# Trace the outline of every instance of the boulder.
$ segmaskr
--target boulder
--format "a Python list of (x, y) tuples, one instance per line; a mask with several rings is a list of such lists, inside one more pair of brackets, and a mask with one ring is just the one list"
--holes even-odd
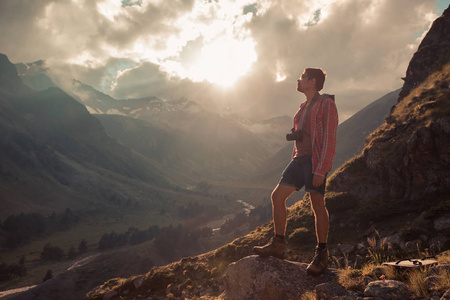
[(313, 277), (306, 273), (307, 264), (295, 262), (269, 257), (264, 259), (253, 254), (229, 265), (224, 279), (225, 287), (225, 296), (227, 300), (262, 299), (299, 299), (307, 291), (313, 291), (316, 286), (322, 283), (331, 282), (337, 279), (337, 270), (331, 269), (326, 270), (321, 276)]
[(413, 296), (411, 292), (404, 283), (394, 280), (377, 280), (379, 281), (374, 281), (368, 284), (368, 285), (364, 291), (364, 297), (376, 297), (382, 299), (409, 299)]
[(333, 283), (324, 283), (316, 286), (314, 290), (316, 300), (325, 300), (334, 299), (337, 297), (341, 297), (341, 298), (345, 297), (349, 297), (351, 296), (349, 292), (343, 287), (340, 285)]

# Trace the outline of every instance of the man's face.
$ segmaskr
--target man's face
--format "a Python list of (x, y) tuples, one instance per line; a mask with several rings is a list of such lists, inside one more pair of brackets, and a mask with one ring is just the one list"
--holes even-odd
[(303, 73), (299, 79), (297, 81), (297, 91), (304, 93), (306, 91), (315, 86), (315, 82), (314, 80), (309, 78), (307, 74), (304, 71)]

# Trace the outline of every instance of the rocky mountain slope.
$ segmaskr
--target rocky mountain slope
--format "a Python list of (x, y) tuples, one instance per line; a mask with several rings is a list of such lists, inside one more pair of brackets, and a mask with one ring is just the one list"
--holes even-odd
[[(431, 39), (426, 36), (409, 66), (404, 88), (400, 94), (399, 101), (383, 125), (371, 135), (362, 153), (342, 166), (330, 180), (327, 192), (327, 205), (330, 212), (330, 248), (349, 254), (355, 253), (356, 245), (375, 232), (379, 236), (385, 237), (395, 245), (403, 244), (408, 240), (416, 248), (441, 251), (449, 249), (450, 229), (440, 224), (447, 219), (450, 212), (449, 156), (450, 150), (450, 86), (449, 39), (450, 7), (434, 22), (430, 32), (435, 38)], [(179, 297), (187, 293), (193, 297), (204, 295), (218, 296), (224, 289), (223, 277), (229, 264), (251, 254), (253, 245), (264, 243), (273, 233), (273, 224), (268, 224), (218, 249), (196, 257), (189, 257), (163, 267), (154, 267), (146, 274), (123, 279), (112, 279), (88, 294), (88, 299), (133, 299)], [(289, 239), (288, 260), (308, 261), (315, 242), (314, 231), (314, 219), (309, 206), (309, 201), (307, 196), (288, 210), (288, 220), (287, 235)], [(422, 80), (410, 88), (411, 74), (422, 74)], [(431, 69), (429, 64), (423, 66), (413, 61), (442, 61)], [(343, 250), (342, 244), (349, 244), (349, 250)]]

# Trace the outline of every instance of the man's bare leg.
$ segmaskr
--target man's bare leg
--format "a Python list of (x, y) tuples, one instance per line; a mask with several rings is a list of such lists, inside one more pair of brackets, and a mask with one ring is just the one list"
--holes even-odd
[(274, 226), (274, 236), (269, 243), (264, 246), (258, 246), (254, 247), (254, 252), (260, 256), (264, 257), (271, 256), (280, 258), (284, 258), (286, 244), (284, 238), (286, 227), (286, 211), (285, 200), (297, 189), (294, 187), (283, 185), (277, 185), (277, 186), (272, 193), (273, 214)]
[(325, 205), (325, 198), (322, 194), (312, 192), (310, 194), (311, 204), (314, 212), (315, 218), (315, 225), (317, 241), (319, 243), (327, 243), (329, 227), (329, 215)]
[(286, 199), (297, 189), (293, 186), (281, 185), (279, 183), (273, 191), (271, 197), (273, 208), (274, 234), (278, 235), (283, 236), (285, 235), (286, 225), (287, 220), (286, 219), (287, 215), (286, 208)]

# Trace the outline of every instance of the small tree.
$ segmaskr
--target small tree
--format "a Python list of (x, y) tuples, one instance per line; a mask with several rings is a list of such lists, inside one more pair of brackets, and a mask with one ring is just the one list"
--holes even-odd
[(78, 247), (78, 251), (81, 253), (82, 253), (86, 252), (88, 247), (87, 246), (87, 241), (83, 239), (80, 243)]
[(70, 246), (72, 247), (70, 248), (67, 255), (69, 260), (71, 260), (75, 258), (76, 258), (77, 254), (78, 254), (74, 246)]
[(49, 243), (45, 245), (42, 252), (41, 253), (41, 258), (45, 260), (60, 260), (63, 256), (64, 254), (62, 249), (56, 246), (53, 246)]
[(52, 278), (53, 278), (52, 272), (49, 268), (49, 271), (48, 269), (44, 277), (42, 282), (44, 282)]

